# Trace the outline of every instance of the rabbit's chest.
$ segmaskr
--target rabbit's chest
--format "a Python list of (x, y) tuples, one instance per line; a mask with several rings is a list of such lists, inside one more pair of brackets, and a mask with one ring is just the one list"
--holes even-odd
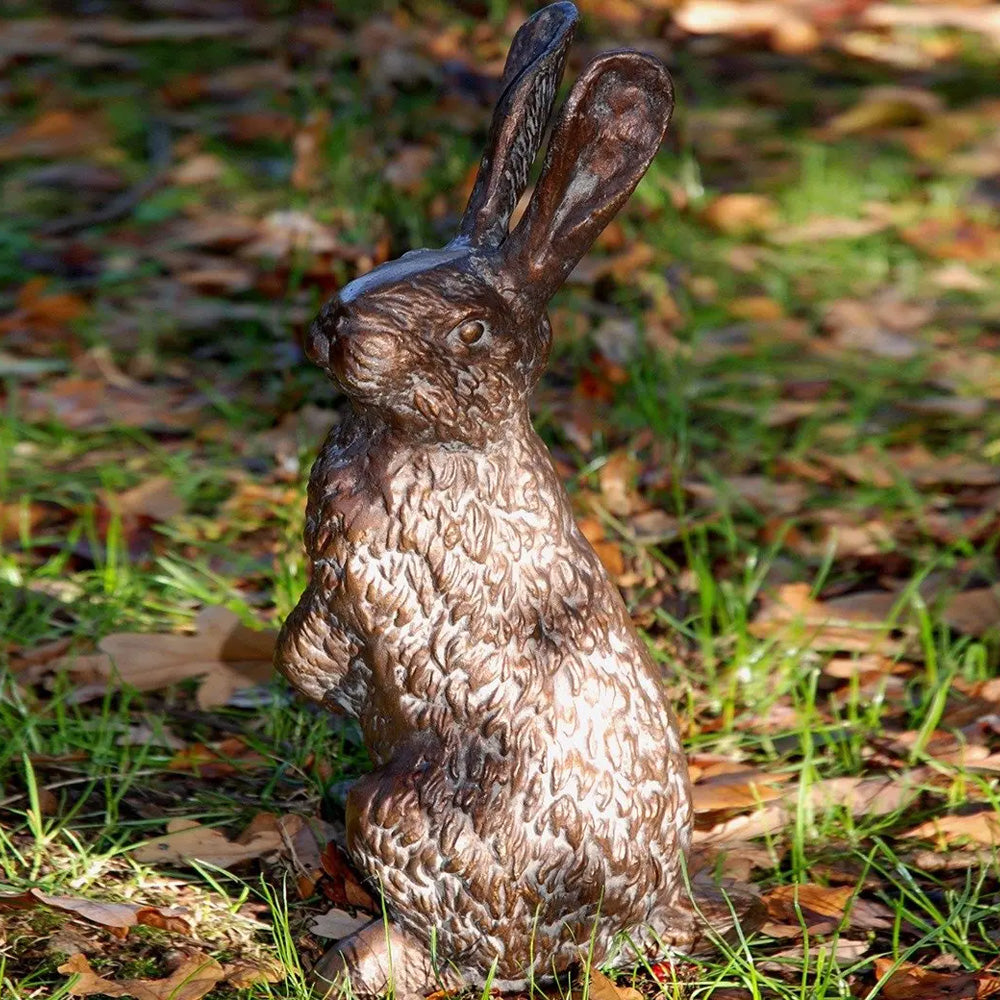
[(358, 505), (345, 519), (341, 542), (347, 596), (358, 599), (358, 613), (383, 636), (398, 626), (423, 635), (462, 623), (467, 631), (486, 639), (498, 623), (544, 584), (544, 571), (538, 572), (546, 552), (559, 547), (560, 528), (552, 513), (560, 507), (533, 472), (482, 455), (445, 453), (397, 466), (370, 505)]
[(326, 460), (313, 477), (307, 539), (313, 558), (313, 581), (328, 611), (354, 637), (367, 679), (362, 724), (374, 733), (412, 727), (447, 728), (447, 720), (460, 717), (473, 722), (488, 743), (509, 727), (535, 726), (535, 706), (559, 676), (582, 677), (613, 621), (618, 606), (609, 596), (596, 556), (576, 529), (568, 499), (550, 465), (539, 460), (539, 449), (515, 443), (499, 454), (442, 451), (404, 455), (374, 472), (362, 465)]
[(492, 456), (471, 452), (409, 456), (382, 472), (376, 488), (347, 487), (346, 482), (327, 483), (313, 512), (316, 526), (315, 567), (331, 576), (330, 607), (363, 640), (377, 686), (398, 691), (420, 703), (488, 713), (489, 706), (518, 699), (533, 675), (524, 660), (538, 645), (539, 620), (557, 614), (568, 602), (586, 605), (593, 590), (584, 558), (572, 550), (575, 530), (562, 488), (515, 453)]

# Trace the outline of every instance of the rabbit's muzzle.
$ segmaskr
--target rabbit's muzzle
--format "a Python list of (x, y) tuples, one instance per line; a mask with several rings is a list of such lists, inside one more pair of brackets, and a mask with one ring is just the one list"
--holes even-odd
[(358, 316), (340, 301), (334, 300), (323, 311), (308, 332), (305, 347), (307, 356), (333, 376), (348, 395), (361, 400), (383, 394), (390, 389), (397, 360), (397, 334), (380, 329), (362, 316)]

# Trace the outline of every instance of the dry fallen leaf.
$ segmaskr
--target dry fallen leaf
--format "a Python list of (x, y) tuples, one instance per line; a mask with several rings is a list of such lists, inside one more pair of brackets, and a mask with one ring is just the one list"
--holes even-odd
[(204, 152), (195, 154), (180, 163), (170, 171), (169, 178), (171, 183), (180, 186), (200, 186), (208, 184), (220, 179), (225, 171), (225, 165), (222, 159), (214, 154)]
[(339, 834), (337, 828), (318, 817), (302, 817), (301, 829), (288, 833), (287, 847), (291, 863), (296, 873), (296, 884), (301, 898), (306, 899), (313, 895), (317, 884), (323, 874), (322, 859), (323, 848)]
[(760, 638), (773, 638), (783, 643), (815, 649), (843, 652), (849, 651), (890, 656), (900, 651), (902, 644), (888, 633), (903, 628), (904, 623), (894, 613), (899, 601), (899, 594), (881, 591), (861, 592), (821, 602), (811, 598), (809, 584), (797, 582), (781, 586), (774, 595), (765, 600), (750, 625), (751, 633)]
[(873, 27), (884, 28), (902, 27), (940, 31), (943, 27), (981, 33), (995, 46), (1000, 46), (1000, 7), (996, 4), (985, 4), (939, 3), (929, 2), (917, 4), (873, 3), (863, 10), (863, 22)]
[(910, 870), (918, 870), (925, 873), (956, 871), (968, 871), (974, 869), (990, 869), (996, 862), (996, 849), (992, 847), (972, 850), (938, 852), (933, 850), (919, 850), (907, 853), (902, 860)]
[(200, 778), (209, 779), (227, 777), (255, 767), (263, 767), (272, 766), (272, 760), (260, 754), (251, 747), (240, 737), (229, 737), (214, 744), (209, 745), (198, 743), (183, 745), (166, 766), (169, 771), (190, 771)]
[(434, 149), (428, 146), (409, 144), (401, 148), (383, 170), (383, 177), (394, 188), (402, 192), (412, 194), (418, 192), (426, 182), (428, 173), (436, 157)]
[[(625, 249), (608, 256), (599, 256), (595, 254), (589, 254), (585, 256), (567, 278), (567, 283), (587, 285), (592, 285), (606, 276), (612, 276), (617, 283), (626, 284), (631, 283), (635, 276), (647, 268), (655, 258), (657, 252), (647, 244), (632, 240)], [(664, 300), (660, 300), (660, 305), (665, 305)], [(600, 336), (595, 339), (600, 345)], [(621, 328), (617, 322), (614, 326)]]
[(625, 559), (620, 544), (607, 538), (603, 523), (596, 517), (583, 517), (578, 519), (578, 526), (610, 574), (616, 578), (622, 575), (625, 571)]
[(845, 454), (831, 454), (824, 452), (817, 452), (811, 456), (821, 466), (833, 470), (854, 482), (868, 484), (881, 488), (889, 488), (895, 484), (898, 472), (888, 467), (884, 456), (874, 448), (865, 446), (853, 452)]
[(871, 942), (867, 940), (853, 940), (839, 935), (831, 939), (811, 939), (807, 948), (805, 942), (773, 953), (769, 958), (756, 963), (761, 970), (774, 973), (787, 973), (790, 966), (807, 964), (811, 966), (826, 966), (832, 963), (847, 964), (857, 960), (871, 948)]
[(929, 820), (898, 835), (902, 837), (910, 837), (935, 841), (939, 850), (952, 849), (969, 844), (1000, 845), (1000, 816), (994, 810), (983, 810), (974, 813), (947, 815)]
[(165, 908), (138, 903), (110, 902), (98, 900), (47, 894), (35, 887), (20, 894), (0, 896), (0, 909), (21, 909), (42, 905), (82, 918), (111, 930), (119, 936), (124, 937), (130, 928), (139, 925), (151, 926), (172, 932), (190, 934), (190, 924), (181, 914), (187, 911), (172, 907)]
[(598, 471), (598, 478), (603, 505), (612, 514), (618, 517), (625, 517), (635, 512), (645, 505), (637, 490), (637, 478), (639, 467), (637, 460), (624, 448), (611, 453)]
[(282, 964), (276, 958), (269, 961), (262, 960), (254, 961), (240, 960), (223, 965), (225, 983), (237, 989), (245, 989), (257, 984), (268, 983), (277, 983), (284, 980), (286, 972)]
[(934, 65), (934, 57), (912, 41), (880, 36), (868, 31), (846, 31), (831, 38), (831, 44), (851, 57), (885, 65), (892, 68), (907, 71), (926, 69)]
[(681, 523), (680, 519), (659, 508), (655, 508), (632, 515), (626, 522), (630, 540), (636, 545), (656, 545), (675, 540), (681, 533)]
[(767, 35), (772, 48), (779, 52), (790, 54), (811, 52), (821, 43), (821, 36), (813, 23), (788, 4), (758, 0), (746, 0), (739, 2), (732, 0), (688, 0), (675, 13), (675, 23), (681, 30), (694, 34), (718, 34), (742, 37), (761, 34)]
[(88, 996), (97, 994), (115, 997), (131, 995), (123, 984), (116, 984), (97, 975), (91, 968), (85, 956), (81, 952), (70, 956), (62, 965), (58, 966), (57, 971), (64, 974), (76, 977), (67, 988), (70, 996)]
[(200, 293), (210, 295), (225, 295), (229, 296), (248, 291), (254, 286), (255, 272), (252, 268), (241, 266), (230, 261), (222, 261), (216, 262), (207, 257), (199, 266), (176, 271), (176, 281)]
[(188, 956), (171, 975), (164, 979), (154, 980), (126, 979), (116, 982), (97, 975), (82, 954), (74, 954), (58, 968), (58, 972), (79, 977), (69, 986), (68, 993), (73, 996), (102, 995), (112, 997), (132, 997), (138, 1000), (199, 1000), (213, 989), (225, 976), (223, 968), (212, 958), (202, 955)]
[(272, 630), (253, 630), (241, 624), (236, 614), (222, 607), (208, 607), (196, 618), (196, 635), (120, 633), (110, 635), (99, 641), (97, 654), (62, 658), (47, 665), (47, 671), (64, 670), (76, 677), (86, 676), (89, 684), (102, 677), (109, 684), (118, 681), (142, 690), (156, 690), (192, 678), (203, 678), (196, 697), (199, 707), (207, 708), (225, 704), (236, 690), (267, 682), (273, 675), (272, 660), (276, 632)]
[(233, 251), (256, 237), (259, 231), (259, 220), (247, 215), (231, 212), (211, 211), (194, 217), (181, 219), (172, 224), (162, 242), (162, 246), (153, 244), (157, 250), (164, 249), (173, 252), (183, 249), (194, 249), (224, 253)]
[(941, 610), (941, 617), (950, 627), (963, 634), (978, 637), (1000, 630), (1000, 587), (980, 587), (957, 593), (948, 599)]
[(139, 427), (151, 430), (167, 429), (188, 430), (204, 416), (203, 399), (186, 387), (131, 381), (127, 384), (110, 384), (106, 379), (69, 375), (23, 393), (26, 418), (33, 421), (56, 421), (74, 430), (106, 428), (112, 426)]
[(880, 982), (880, 995), (889, 1000), (940, 1000), (944, 998), (983, 997), (994, 995), (1000, 992), (1000, 978), (988, 972), (969, 972), (965, 971), (943, 972), (923, 968), (908, 962), (897, 963), (888, 958), (877, 958), (874, 964), (874, 971)]
[(750, 881), (752, 873), (756, 870), (771, 872), (780, 861), (781, 849), (776, 843), (772, 848), (765, 847), (751, 841), (726, 842), (718, 847), (708, 844), (693, 845), (688, 861), (689, 872), (694, 873), (703, 869), (711, 871), (719, 878), (734, 880), (738, 883), (746, 883)]
[(323, 148), (330, 120), (329, 112), (324, 108), (311, 111), (303, 127), (296, 135), (294, 141), (295, 160), (291, 176), (291, 183), (296, 190), (305, 191), (314, 189), (319, 182), (323, 164)]
[(869, 89), (856, 106), (838, 115), (830, 121), (828, 128), (834, 136), (843, 136), (869, 132), (877, 132), (891, 127), (923, 123), (942, 110), (942, 102), (940, 97), (928, 90), (890, 86), (880, 86)]
[(105, 145), (107, 141), (106, 129), (94, 119), (68, 110), (48, 110), (33, 121), (0, 138), (0, 163), (19, 158), (29, 158), (58, 159), (75, 156), (92, 151)]
[(786, 516), (799, 512), (808, 498), (809, 491), (801, 481), (777, 481), (770, 477), (760, 475), (731, 476), (721, 482), (721, 491), (716, 485), (687, 479), (683, 484), (686, 491), (711, 509), (718, 509), (721, 494), (732, 503), (744, 502), (764, 514), (774, 513)]
[(768, 241), (782, 245), (839, 240), (861, 239), (885, 230), (889, 227), (889, 220), (882, 218), (865, 218), (822, 216), (817, 216), (797, 225), (777, 228), (768, 232)]
[(321, 855), (321, 865), (326, 877), (322, 883), (324, 894), (333, 902), (339, 906), (359, 907), (373, 913), (377, 909), (375, 901), (361, 884), (351, 867), (348, 858), (333, 840), (325, 845)]
[(914, 670), (913, 664), (897, 660), (878, 654), (860, 654), (851, 656), (843, 655), (831, 657), (823, 667), (823, 672), (828, 676), (840, 679), (879, 677), (896, 674), (908, 674)]
[(727, 235), (743, 235), (769, 229), (776, 225), (778, 220), (777, 207), (773, 200), (763, 195), (748, 193), (732, 193), (718, 196), (707, 205), (703, 212), (703, 218), (712, 228)]
[(184, 512), (185, 506), (183, 499), (176, 492), (174, 481), (169, 476), (153, 476), (131, 489), (115, 493), (108, 491), (102, 491), (101, 496), (104, 506), (123, 517), (136, 516), (144, 516), (156, 521), (168, 521)]
[(309, 927), (309, 932), (317, 936), (337, 940), (345, 938), (370, 922), (372, 918), (368, 915), (355, 916), (341, 909), (334, 907), (325, 913), (315, 917)]
[(73, 292), (46, 292), (48, 279), (44, 277), (35, 277), (26, 282), (18, 292), (14, 311), (0, 319), (0, 334), (6, 334), (20, 330), (26, 330), (37, 336), (49, 337), (64, 336), (67, 326), (84, 316), (90, 310), (87, 302)]
[[(642, 1000), (642, 996), (636, 989), (617, 985), (597, 968), (593, 968), (590, 972), (587, 996), (592, 1000)], [(574, 1000), (580, 1000), (583, 991), (574, 991), (573, 996)]]
[(71, 956), (78, 953), (87, 954), (102, 954), (105, 950), (105, 943), (98, 941), (86, 925), (75, 925), (71, 922), (67, 922), (54, 930), (45, 942), (45, 949), (48, 954), (53, 955)]
[(936, 487), (989, 487), (1000, 484), (1000, 464), (972, 460), (955, 453), (938, 457), (919, 445), (904, 449), (894, 449), (887, 453), (900, 470), (917, 486), (924, 489)]
[(261, 257), (282, 260), (296, 253), (329, 253), (339, 249), (340, 244), (333, 227), (326, 226), (303, 210), (274, 211), (263, 219), (258, 228), (259, 237), (241, 251), (245, 256), (257, 258)]
[(872, 303), (851, 299), (843, 299), (832, 303), (827, 307), (823, 320), (824, 326), (831, 335), (831, 340), (839, 349), (864, 351), (879, 357), (903, 360), (916, 356), (922, 349), (921, 343), (913, 337), (889, 327)]
[(986, 291), (990, 286), (990, 280), (972, 271), (965, 263), (955, 261), (942, 266), (930, 274), (930, 281), (939, 288), (946, 291), (959, 291), (976, 293)]
[(733, 298), (726, 303), (729, 312), (733, 317), (751, 322), (767, 323), (783, 319), (786, 315), (784, 308), (780, 302), (773, 298), (760, 295)]
[[(761, 928), (762, 932), (776, 938), (793, 938), (802, 936), (804, 929), (811, 935), (832, 933), (842, 925), (857, 929), (883, 928), (892, 926), (892, 911), (888, 906), (856, 899), (856, 886), (835, 886), (829, 887), (808, 883), (775, 887), (763, 895), (769, 919)], [(854, 919), (857, 913), (861, 919)]]
[[(925, 768), (915, 768), (909, 771), (876, 778), (846, 777), (820, 780), (810, 785), (805, 796), (805, 807), (819, 811), (845, 807), (853, 815), (884, 815), (898, 811), (916, 799), (923, 791), (931, 772)], [(798, 787), (791, 787), (781, 798), (758, 808), (754, 812), (724, 820), (709, 829), (695, 829), (694, 842), (700, 845), (718, 845), (776, 833), (794, 822), (801, 803)]]
[(692, 784), (693, 805), (696, 813), (751, 808), (780, 797), (783, 792), (775, 786), (788, 779), (788, 775), (768, 775), (756, 770), (712, 775), (703, 775)]
[(301, 822), (300, 818), (293, 815), (279, 818), (265, 813), (257, 816), (240, 836), (232, 841), (221, 831), (187, 819), (173, 819), (167, 825), (167, 835), (144, 842), (131, 853), (135, 860), (144, 863), (166, 863), (187, 864), (194, 860), (226, 868), (282, 850), (287, 846), (288, 839)]
[(1000, 234), (995, 225), (975, 217), (958, 213), (948, 217), (930, 217), (901, 230), (901, 235), (904, 240), (922, 252), (937, 259), (963, 261), (980, 265), (1000, 263)]
[(798, 883), (800, 884), (779, 886), (762, 895), (770, 916), (774, 919), (786, 919), (795, 915), (797, 908), (809, 911), (820, 916), (840, 919), (844, 914), (855, 891), (854, 886), (840, 886), (828, 887), (810, 883)]
[(7, 503), (0, 501), (0, 542), (10, 542), (18, 539), (23, 535), (30, 538), (34, 529), (44, 521), (49, 512), (46, 506), (23, 499), (17, 502)]

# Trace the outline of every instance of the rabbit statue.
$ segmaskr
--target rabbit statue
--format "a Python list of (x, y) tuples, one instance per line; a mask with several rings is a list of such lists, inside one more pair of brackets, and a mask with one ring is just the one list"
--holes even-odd
[(662, 678), (600, 561), (574, 522), (569, 499), (528, 414), (527, 400), (547, 361), (552, 336), (545, 305), (639, 182), (661, 142), (672, 110), (672, 81), (658, 60), (629, 50), (596, 57), (576, 82), (555, 124), (543, 169), (522, 219), (511, 232), (509, 223), (543, 139), (576, 22), (575, 6), (564, 1), (544, 8), (521, 27), (511, 45), (485, 154), (457, 237), (444, 248), (414, 250), (347, 284), (323, 309), (308, 333), (306, 350), (350, 399), (352, 412), (332, 430), (311, 473), (305, 537), (312, 564), (311, 582), (280, 633), (275, 665), (300, 692), (357, 718), (376, 769), (353, 784), (346, 803), (349, 856), (384, 898), (386, 915), (332, 948), (313, 971), (318, 990), (332, 994), (349, 979), (354, 995), (410, 997), (462, 983), (517, 989), (589, 957), (596, 963), (686, 947), (700, 933), (682, 871), (691, 831), (692, 809), (686, 762)]

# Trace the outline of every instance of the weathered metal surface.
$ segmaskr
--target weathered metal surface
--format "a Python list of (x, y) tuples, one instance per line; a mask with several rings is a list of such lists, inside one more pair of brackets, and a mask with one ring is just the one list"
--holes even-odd
[(300, 692), (356, 716), (377, 769), (355, 784), (348, 798), (348, 845), (355, 863), (383, 891), (392, 927), (378, 922), (335, 948), (316, 969), (317, 982), (336, 986), (349, 973), (356, 995), (384, 991), (391, 963), (398, 997), (461, 981), (480, 984), (495, 965), (495, 986), (513, 988), (571, 965), (589, 952), (603, 962), (623, 931), (644, 954), (690, 943), (695, 932), (681, 873), (693, 821), (686, 764), (661, 674), (634, 628), (620, 595), (575, 523), (566, 492), (528, 416), (527, 397), (544, 369), (551, 344), (545, 304), (631, 193), (661, 143), (672, 109), (671, 79), (658, 60), (629, 50), (602, 55), (586, 67), (557, 119), (541, 176), (518, 227), (508, 228), (550, 116), (577, 18), (573, 4), (557, 2), (524, 24), (511, 46), (488, 144), (458, 237), (442, 250), (417, 250), (354, 281), (325, 306), (309, 334), (308, 353), (350, 397), (354, 412), (332, 431), (311, 474), (305, 541), (313, 566), (311, 582), (280, 634), (277, 666)]

